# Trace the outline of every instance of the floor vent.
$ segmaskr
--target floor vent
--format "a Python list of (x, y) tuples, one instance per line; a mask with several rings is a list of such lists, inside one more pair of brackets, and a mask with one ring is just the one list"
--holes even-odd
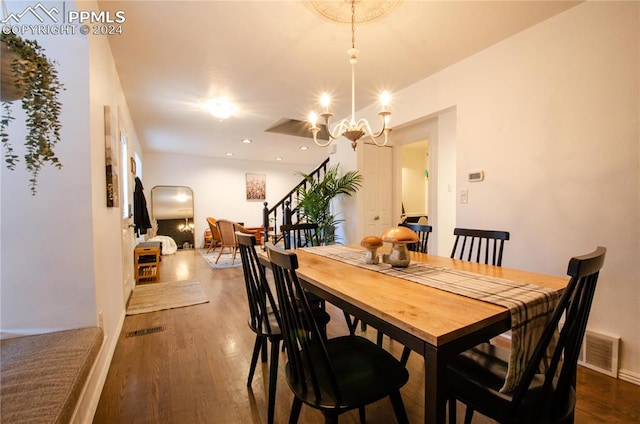
[(580, 353), (579, 364), (616, 378), (618, 373), (618, 355), (620, 338), (593, 332), (587, 330), (585, 336)]
[(165, 327), (163, 326), (157, 326), (155, 327), (151, 327), (143, 329), (132, 331), (126, 333), (126, 337), (130, 337), (137, 336), (164, 331)]

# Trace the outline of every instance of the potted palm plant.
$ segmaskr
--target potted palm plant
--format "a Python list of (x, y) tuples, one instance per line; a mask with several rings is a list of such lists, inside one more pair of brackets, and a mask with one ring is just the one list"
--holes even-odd
[(55, 63), (47, 58), (42, 47), (34, 40), (26, 40), (12, 33), (1, 32), (0, 39), (3, 54), (2, 67), (2, 116), (0, 120), (0, 142), (4, 151), (4, 158), (8, 169), (13, 170), (19, 160), (9, 139), (7, 128), (13, 119), (11, 107), (11, 102), (20, 99), (26, 115), (26, 133), (24, 158), (26, 170), (31, 174), (29, 184), (32, 194), (36, 195), (38, 174), (43, 166), (48, 163), (59, 169), (63, 166), (54, 152), (54, 147), (60, 140), (61, 125), (59, 119), (61, 108), (59, 94), (64, 88), (63, 84), (59, 81)]
[(337, 164), (327, 170), (322, 180), (317, 180), (307, 174), (299, 173), (307, 182), (307, 186), (303, 186), (298, 189), (298, 206), (303, 217), (309, 222), (318, 224), (318, 233), (321, 244), (332, 244), (336, 242), (335, 235), (335, 229), (337, 225), (343, 221), (332, 214), (330, 206), (332, 200), (339, 195), (351, 196), (362, 186), (363, 178), (361, 174), (357, 171), (350, 171), (339, 177), (339, 164)]

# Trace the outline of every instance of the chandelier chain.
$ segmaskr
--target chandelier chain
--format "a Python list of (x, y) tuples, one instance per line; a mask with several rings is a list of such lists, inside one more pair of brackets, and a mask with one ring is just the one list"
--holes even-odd
[(352, 0), (351, 8), (352, 16), (351, 22), (352, 36), (352, 48), (355, 48), (355, 0)]

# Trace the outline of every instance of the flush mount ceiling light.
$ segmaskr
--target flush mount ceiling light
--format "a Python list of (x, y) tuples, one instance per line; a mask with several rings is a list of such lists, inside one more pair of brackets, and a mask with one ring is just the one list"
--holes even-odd
[(209, 100), (203, 103), (203, 107), (213, 116), (219, 119), (226, 119), (233, 115), (237, 111), (237, 107), (226, 98), (218, 98)]
[[(351, 0), (351, 23), (352, 41), (351, 48), (347, 50), (352, 70), (351, 109), (351, 119), (344, 119), (330, 129), (330, 120), (334, 115), (329, 110), (330, 98), (327, 93), (323, 93), (320, 100), (323, 110), (319, 115), (324, 121), (330, 139), (325, 143), (319, 142), (317, 136), (321, 129), (318, 125), (318, 114), (312, 111), (309, 116), (310, 130), (313, 135), (314, 141), (318, 146), (325, 147), (341, 136), (351, 140), (352, 149), (356, 150), (358, 140), (365, 136), (369, 137), (376, 145), (381, 147), (387, 144), (388, 134), (391, 130), (388, 126), (391, 113), (387, 108), (390, 98), (390, 94), (384, 91), (380, 97), (382, 109), (378, 114), (381, 119), (381, 129), (374, 133), (368, 121), (363, 118), (356, 120), (355, 115), (355, 68), (359, 51), (355, 46), (356, 0)], [(332, 19), (327, 14), (320, 12), (319, 7), (331, 4), (339, 9), (343, 8), (344, 4), (340, 2), (308, 2), (323, 16), (330, 19), (339, 21), (339, 13)], [(367, 20), (372, 20), (389, 12), (388, 8), (383, 7), (381, 12), (374, 14), (375, 8), (368, 8), (368, 13), (373, 16)], [(357, 5), (375, 4), (384, 6), (388, 3), (396, 4), (400, 2), (367, 2), (360, 0)], [(384, 139), (381, 144), (376, 140), (384, 134)]]
[(247, 144), (253, 143), (252, 142), (252, 140), (247, 138), (243, 138), (245, 139), (242, 139), (242, 143)]

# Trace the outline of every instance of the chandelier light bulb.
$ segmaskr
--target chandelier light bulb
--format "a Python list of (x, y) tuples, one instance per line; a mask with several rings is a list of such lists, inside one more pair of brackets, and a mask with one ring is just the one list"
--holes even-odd
[(326, 92), (321, 95), (321, 104), (324, 109), (325, 113), (326, 111), (327, 113), (330, 102), (330, 96)]
[(384, 91), (381, 95), (380, 98), (380, 102), (383, 108), (383, 110), (387, 110), (386, 109), (389, 104), (391, 99), (391, 95), (388, 91)]
[(314, 112), (310, 112), (308, 119), (310, 123), (313, 128), (317, 127), (317, 114)]

